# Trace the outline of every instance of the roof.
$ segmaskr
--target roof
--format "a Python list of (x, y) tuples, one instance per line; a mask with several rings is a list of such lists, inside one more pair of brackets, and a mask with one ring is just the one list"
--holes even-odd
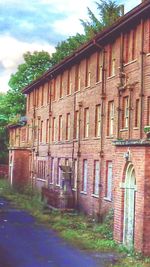
[(27, 86), (21, 91), (25, 94), (27, 94), (28, 93), (45, 82), (50, 80), (63, 70), (73, 63), (77, 62), (83, 57), (87, 54), (92, 53), (92, 51), (96, 51), (98, 48), (97, 44), (98, 46), (99, 44), (99, 49), (105, 44), (109, 41), (113, 39), (121, 33), (119, 32), (127, 31), (127, 26), (132, 25), (132, 27), (143, 18), (147, 17), (145, 16), (150, 16), (150, 0), (145, 0), (139, 5), (133, 9), (117, 20), (114, 24), (100, 32), (92, 39), (88, 42), (83, 45), (77, 50), (74, 53), (67, 57), (58, 64), (52, 67), (39, 78)]

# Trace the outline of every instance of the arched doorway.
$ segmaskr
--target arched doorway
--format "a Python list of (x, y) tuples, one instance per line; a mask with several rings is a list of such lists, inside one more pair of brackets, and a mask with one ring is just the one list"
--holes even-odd
[(127, 167), (126, 171), (125, 180), (125, 184), (124, 189), (125, 187), (124, 202), (124, 222), (123, 241), (124, 245), (130, 248), (132, 248), (134, 243), (134, 230), (135, 212), (135, 197), (136, 185), (135, 172), (133, 164), (130, 163)]

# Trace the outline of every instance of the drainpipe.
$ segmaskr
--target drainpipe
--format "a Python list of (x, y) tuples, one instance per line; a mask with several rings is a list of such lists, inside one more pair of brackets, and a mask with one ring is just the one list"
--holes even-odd
[[(106, 97), (105, 94), (105, 56), (106, 52), (104, 48), (103, 49), (103, 57), (102, 61), (103, 59), (102, 66), (102, 84), (101, 101), (101, 130), (100, 147), (100, 153), (99, 151), (100, 159), (100, 177), (102, 177), (103, 160), (104, 154), (103, 147), (103, 143), (104, 127), (103, 128), (105, 112), (104, 109), (105, 107), (104, 102)], [(99, 218), (100, 220), (101, 210), (101, 185), (99, 182)]]
[(36, 89), (34, 89), (33, 94), (33, 115), (32, 130), (32, 143), (31, 147), (32, 163), (31, 167), (32, 165), (31, 180), (31, 185), (33, 190), (33, 177), (35, 177), (35, 169), (34, 158), (34, 154), (35, 148), (34, 150), (35, 142), (35, 130), (36, 132), (35, 126), (36, 110)]
[(144, 75), (143, 71), (144, 63), (144, 53), (145, 55), (144, 50), (144, 23), (142, 18), (141, 23), (141, 50), (140, 54), (141, 58), (140, 63), (140, 73), (141, 79), (140, 77), (141, 89), (139, 97), (140, 95), (140, 139), (142, 139), (143, 131), (143, 105), (144, 89)]
[[(76, 121), (75, 115), (76, 109), (76, 92), (74, 95), (74, 100), (73, 98), (74, 103), (73, 112), (73, 139), (72, 143), (73, 141), (72, 146), (72, 170), (71, 179), (72, 177), (71, 181), (74, 181), (75, 176), (74, 175), (75, 168), (74, 159), (74, 145), (75, 141), (73, 140), (77, 137), (75, 136), (76, 130), (75, 128), (76, 124), (75, 125)], [(75, 201), (75, 206), (77, 206), (77, 190), (76, 188)], [(72, 187), (72, 182), (71, 185)]]
[(49, 189), (50, 180), (51, 174), (52, 176), (52, 171), (50, 166), (51, 162), (51, 126), (52, 110), (52, 98), (51, 85), (51, 81), (49, 81), (49, 90), (48, 88), (49, 92), (49, 99), (50, 97), (49, 102), (49, 130), (48, 128), (49, 133), (48, 148), (48, 165), (49, 163), (48, 168), (49, 171), (49, 167), (50, 169), (50, 173), (48, 170), (48, 187)]
[[(100, 150), (99, 154), (100, 158), (100, 177), (102, 177), (102, 166), (103, 168), (102, 160), (104, 156), (103, 145), (103, 133), (104, 135), (103, 131), (104, 117), (104, 107), (105, 109), (104, 102), (106, 97), (105, 92), (105, 56), (106, 52), (104, 48), (105, 47), (103, 47), (97, 43), (96, 42), (94, 39), (93, 42), (101, 51), (102, 49), (103, 54), (102, 63), (102, 84), (101, 99), (100, 97), (101, 103), (101, 131), (100, 146)], [(99, 218), (100, 220), (101, 208), (101, 185), (99, 182)]]
[(78, 204), (79, 197), (80, 185), (79, 173), (80, 174), (79, 170), (80, 166), (80, 155), (81, 157), (80, 145), (81, 129), (81, 116), (82, 102), (77, 103), (79, 104), (79, 129), (78, 138), (78, 142), (77, 157), (77, 181), (76, 196), (76, 202), (77, 208), (79, 208), (78, 206), (79, 202)]
[(120, 108), (121, 102), (120, 104), (121, 100), (121, 93), (120, 89), (124, 87), (124, 78), (125, 74), (124, 73), (123, 58), (123, 43), (124, 45), (123, 38), (123, 33), (121, 33), (121, 37), (120, 42), (121, 40), (120, 47), (120, 74), (119, 72), (120, 83), (118, 89), (118, 108), (117, 106), (118, 116), (117, 131), (117, 139), (121, 138), (120, 137), (120, 118), (121, 106)]

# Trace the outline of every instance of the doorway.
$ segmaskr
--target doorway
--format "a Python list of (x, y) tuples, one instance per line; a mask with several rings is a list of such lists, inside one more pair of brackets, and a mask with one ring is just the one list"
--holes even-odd
[(132, 248), (134, 244), (134, 232), (135, 214), (135, 201), (136, 183), (135, 172), (133, 164), (130, 163), (127, 167), (125, 177), (125, 183), (124, 206), (124, 222), (123, 237), (123, 241), (124, 245), (128, 247), (128, 248)]

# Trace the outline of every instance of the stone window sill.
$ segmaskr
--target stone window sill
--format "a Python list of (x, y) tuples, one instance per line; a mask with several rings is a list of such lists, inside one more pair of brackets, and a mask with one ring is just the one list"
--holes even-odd
[(104, 197), (104, 199), (105, 201), (112, 202), (112, 199), (108, 198), (109, 197)]
[(79, 192), (84, 195), (87, 195), (87, 192), (83, 191)]
[(91, 194), (91, 196), (95, 198), (99, 198), (99, 196), (95, 194)]
[(136, 59), (133, 60), (124, 64), (124, 68), (125, 67), (136, 62), (138, 60)]

